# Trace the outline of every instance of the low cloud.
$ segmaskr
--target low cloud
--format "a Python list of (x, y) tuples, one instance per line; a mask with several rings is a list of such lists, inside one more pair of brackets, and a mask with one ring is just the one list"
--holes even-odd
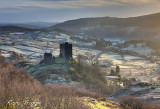
[(4, 0), (0, 0), (0, 8), (5, 8), (3, 7), (8, 8), (6, 7), (12, 8), (29, 7), (36, 7), (56, 9), (74, 8), (78, 8), (91, 7), (98, 7), (112, 5), (121, 5), (125, 3), (134, 4), (138, 4), (151, 3), (159, 1), (160, 0), (14, 0), (14, 3), (13, 0), (7, 0), (5, 3)]
[[(143, 4), (156, 3), (154, 4), (159, 3), (160, 0), (13, 0), (0, 0), (0, 9), (6, 9), (8, 13), (9, 11), (10, 13), (9, 9), (14, 9), (12, 8), (19, 10), (17, 9), (30, 10), (41, 9), (45, 8), (50, 9), (71, 9), (84, 8), (88, 7), (87, 8), (93, 7), (92, 8), (112, 6), (116, 6), (129, 5)], [(8, 11), (7, 9), (8, 7)]]
[(6, 2), (2, 2), (4, 1), (0, 0), (0, 8), (25, 8), (23, 7), (27, 8), (28, 6), (28, 8), (32, 7), (37, 8), (43, 8), (56, 9), (60, 9), (77, 8), (94, 7), (98, 7), (112, 5), (117, 5), (118, 3), (112, 1), (102, 0), (20, 0), (22, 1), (18, 0), (15, 0), (15, 2), (11, 1), (13, 0), (9, 0)]

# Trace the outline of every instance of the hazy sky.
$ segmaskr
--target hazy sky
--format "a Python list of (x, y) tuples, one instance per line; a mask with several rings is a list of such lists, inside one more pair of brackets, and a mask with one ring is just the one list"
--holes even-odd
[(36, 22), (40, 21), (53, 22), (59, 22), (68, 20), (72, 19), (88, 17), (100, 17), (104, 16), (123, 17), (127, 17), (143, 15), (160, 12), (160, 0), (0, 0), (0, 22)]

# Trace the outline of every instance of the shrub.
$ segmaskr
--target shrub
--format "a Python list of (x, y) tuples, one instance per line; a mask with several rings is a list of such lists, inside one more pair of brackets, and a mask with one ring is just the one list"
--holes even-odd
[(120, 102), (122, 105), (131, 107), (131, 109), (160, 109), (160, 105), (158, 104), (154, 104), (143, 101), (141, 101), (133, 97), (129, 96), (124, 96), (120, 97)]
[(25, 61), (25, 60), (22, 54), (19, 54), (13, 51), (13, 52), (10, 53), (10, 58), (9, 58), (11, 63), (16, 63), (20, 62)]
[(120, 67), (118, 66), (116, 66), (116, 74), (119, 75), (120, 71)]
[[(20, 103), (24, 101), (24, 100), (28, 100), (31, 102), (41, 102), (41, 105), (37, 105), (40, 107), (44, 109), (89, 109), (89, 107), (83, 104), (83, 103), (79, 97), (84, 95), (84, 90), (80, 91), (79, 91), (74, 87), (73, 89), (71, 86), (65, 85), (52, 85), (50, 84), (42, 85), (36, 80), (31, 77), (30, 76), (29, 74), (22, 69), (17, 69), (13, 67), (13, 66), (2, 61), (0, 61), (0, 104), (0, 108), (4, 109), (5, 108), (16, 108), (14, 109), (21, 108), (30, 108), (33, 106), (29, 105), (10, 105), (7, 103), (11, 100), (15, 101), (13, 102), (18, 102)], [(89, 92), (87, 92), (86, 95), (89, 95)], [(80, 93), (82, 93), (83, 91), (83, 94)]]
[(83, 75), (84, 81), (87, 85), (88, 83), (88, 87), (96, 91), (98, 91), (98, 92), (103, 94), (107, 96), (108, 95), (113, 94), (116, 90), (120, 89), (120, 86), (116, 85), (117, 84), (111, 85), (113, 84), (108, 84), (106, 78), (105, 79), (105, 74), (102, 72), (100, 70), (97, 65), (92, 66), (88, 65), (87, 65), (83, 63)]
[(116, 76), (116, 72), (112, 69), (111, 69), (110, 73), (111, 71), (110, 76)]

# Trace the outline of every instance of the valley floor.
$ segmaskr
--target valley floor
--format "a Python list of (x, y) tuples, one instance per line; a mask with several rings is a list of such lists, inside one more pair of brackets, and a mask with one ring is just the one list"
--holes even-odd
[[(120, 67), (120, 73), (121, 77), (129, 79), (133, 79), (139, 82), (155, 83), (159, 84), (159, 70), (160, 66), (159, 62), (152, 62), (151, 60), (141, 56), (142, 55), (137, 55), (137, 56), (129, 54), (123, 54), (120, 52), (116, 52), (111, 49), (113, 48), (106, 50), (96, 50), (89, 45), (88, 47), (84, 47), (79, 45), (74, 46), (73, 44), (73, 58), (76, 59), (78, 55), (82, 55), (85, 59), (85, 62), (89, 64), (98, 63), (99, 68), (106, 74), (106, 79), (108, 79), (108, 75), (110, 74), (111, 69), (115, 69), (117, 65), (118, 66)], [(20, 35), (21, 36), (8, 35), (4, 35), (0, 37), (0, 44), (1, 54), (7, 58), (11, 57), (10, 56), (10, 52), (14, 51), (20, 54), (24, 55), (25, 59), (26, 59), (32, 62), (37, 63), (43, 59), (43, 54), (47, 52), (48, 52), (52, 53), (55, 57), (59, 57), (59, 45), (61, 42), (68, 41), (76, 45), (76, 41), (72, 40), (69, 36), (64, 34), (54, 35), (50, 34), (46, 35), (45, 33), (39, 33), (39, 37), (38, 35), (36, 39), (31, 39), (26, 36)], [(158, 93), (159, 94), (160, 93), (159, 86), (148, 93), (147, 94), (139, 97), (142, 98), (146, 96), (150, 98), (157, 99), (153, 97), (155, 97), (160, 98), (157, 94)], [(123, 51), (128, 51), (128, 50), (132, 51), (137, 52), (140, 54), (145, 53), (141, 51), (144, 48), (141, 48), (141, 50), (136, 50), (140, 48), (131, 48), (133, 49), (127, 48), (123, 48)], [(129, 90), (132, 92), (136, 92), (135, 90), (144, 91), (142, 90), (147, 90), (148, 87), (134, 87), (132, 91), (132, 86)], [(145, 50), (147, 51), (145, 55), (149, 55), (147, 53), (152, 51), (150, 50)], [(115, 46), (112, 47), (118, 51), (118, 48)]]

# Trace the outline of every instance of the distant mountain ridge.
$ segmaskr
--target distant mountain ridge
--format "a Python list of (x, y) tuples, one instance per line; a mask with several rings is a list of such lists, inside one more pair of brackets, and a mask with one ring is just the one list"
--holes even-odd
[(0, 23), (0, 26), (15, 26), (27, 28), (34, 29), (38, 29), (47, 28), (52, 26), (58, 23), (59, 22), (25, 22), (23, 23)]
[(11, 26), (7, 25), (9, 26), (0, 26), (0, 32), (7, 32), (5, 31), (14, 32), (18, 32), (31, 31), (35, 31), (35, 29), (31, 29), (17, 26), (15, 26), (9, 25)]
[(108, 17), (90, 18), (83, 18), (74, 20), (70, 20), (59, 24), (57, 24), (51, 27), (50, 30), (59, 29), (72, 32), (76, 34), (82, 35), (86, 35), (91, 36), (97, 38), (115, 38), (134, 39), (146, 39), (160, 38), (160, 13), (156, 13), (156, 14), (147, 15), (135, 17), (124, 18)]

